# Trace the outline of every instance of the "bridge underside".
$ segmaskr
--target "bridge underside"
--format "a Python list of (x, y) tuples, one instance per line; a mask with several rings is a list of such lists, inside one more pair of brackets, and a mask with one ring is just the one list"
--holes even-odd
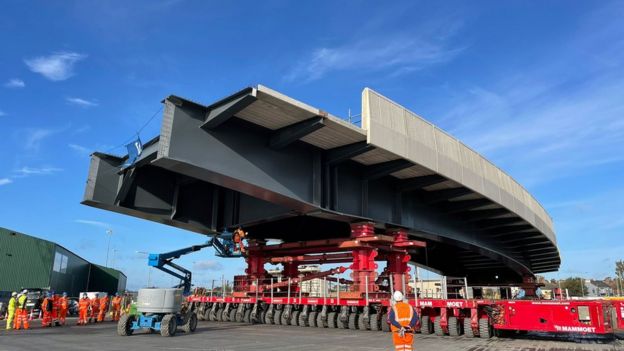
[[(408, 161), (375, 159), (375, 147), (367, 143), (359, 128), (341, 125), (321, 110), (296, 123), (270, 125), (264, 114), (296, 114), (307, 110), (293, 103), (280, 105), (276, 100), (253, 89), (247, 89), (207, 107), (173, 96), (166, 99), (161, 135), (145, 145), (141, 157), (130, 167), (122, 167), (127, 158), (98, 153), (93, 154), (83, 204), (142, 218), (205, 234), (242, 226), (252, 237), (282, 239), (286, 242), (349, 237), (351, 222), (372, 221), (380, 233), (392, 228), (406, 228), (411, 237), (427, 242), (427, 248), (414, 249), (411, 253), (415, 263), (449, 276), (467, 276), (469, 284), (507, 284), (522, 282), (522, 276), (558, 269), (560, 262), (557, 246), (537, 229), (515, 213), (438, 174), (428, 174), (397, 178), (396, 174), (415, 165)], [(255, 123), (252, 116), (262, 116), (262, 122)], [(341, 127), (343, 132), (330, 135)]]

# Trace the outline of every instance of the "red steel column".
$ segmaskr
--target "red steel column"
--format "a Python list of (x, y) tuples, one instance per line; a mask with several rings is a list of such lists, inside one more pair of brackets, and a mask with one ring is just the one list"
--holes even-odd
[[(405, 294), (411, 293), (412, 289), (409, 285), (410, 279), (410, 268), (408, 263), (411, 257), (406, 250), (390, 252), (387, 256), (387, 270), (389, 275), (392, 275), (393, 289), (401, 291)], [(390, 229), (386, 234), (393, 236), (395, 243), (399, 243), (409, 241), (406, 229)], [(405, 282), (405, 291), (403, 291), (403, 282)]]
[[(365, 293), (367, 290), (369, 293), (377, 291), (377, 286), (375, 283), (377, 276), (377, 264), (374, 262), (377, 255), (377, 250), (371, 247), (361, 247), (353, 249), (352, 253), (353, 257), (353, 262), (350, 267), (352, 271), (351, 276), (353, 282), (352, 291), (355, 292)], [(355, 239), (374, 236), (374, 223), (366, 222), (364, 223), (359, 223), (351, 224), (351, 238)]]

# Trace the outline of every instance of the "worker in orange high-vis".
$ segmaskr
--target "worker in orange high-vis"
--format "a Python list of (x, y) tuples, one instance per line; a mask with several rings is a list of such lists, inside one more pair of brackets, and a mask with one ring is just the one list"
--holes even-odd
[(52, 322), (53, 301), (52, 294), (48, 292), (45, 296), (42, 303), (41, 308), (43, 316), (42, 315), (41, 323), (42, 327), (47, 327), (51, 326)]
[(28, 299), (27, 296), (28, 291), (25, 288), (20, 295), (18, 295), (16, 314), (15, 320), (14, 329), (18, 330), (22, 328), (29, 329), (28, 315), (26, 307)]
[(97, 322), (97, 318), (99, 314), (99, 310), (100, 304), (99, 294), (96, 293), (94, 298), (91, 299), (90, 307), (89, 322), (89, 323), (93, 322), (95, 323)]
[(66, 291), (65, 293), (64, 291), (62, 295), (58, 300), (58, 321), (61, 325), (65, 325), (66, 321), (67, 311), (68, 313), (69, 302)]
[(122, 298), (119, 293), (116, 293), (112, 300), (111, 307), (112, 311), (111, 312), (113, 321), (119, 321), (120, 317), (121, 306), (122, 302)]
[(60, 301), (60, 297), (56, 292), (52, 291), (52, 307), (51, 322), (56, 326), (60, 326), (59, 319)]
[(109, 305), (109, 301), (108, 294), (105, 294), (104, 296), (100, 298), (100, 304), (99, 308), (100, 308), (97, 320), (98, 322), (102, 322), (105, 321), (106, 314), (108, 310)]
[(395, 351), (413, 351), (413, 346), (414, 329), (418, 320), (418, 317), (412, 306), (403, 301), (404, 297), (402, 291), (395, 291), (393, 295), (394, 302), (395, 302), (389, 314), (388, 321), (391, 327), (393, 338), (393, 342), (395, 347)]
[(91, 304), (91, 302), (86, 293), (84, 293), (79, 301), (78, 306), (79, 314), (78, 325), (86, 325), (88, 321), (88, 315)]

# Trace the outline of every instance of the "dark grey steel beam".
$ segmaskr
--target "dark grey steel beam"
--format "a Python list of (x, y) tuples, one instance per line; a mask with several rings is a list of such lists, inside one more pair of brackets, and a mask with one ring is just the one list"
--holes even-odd
[(374, 146), (364, 141), (346, 145), (328, 150), (326, 154), (326, 160), (328, 164), (333, 165), (343, 162), (374, 149)]
[(274, 149), (280, 149), (285, 147), (311, 133), (325, 126), (324, 122), (324, 118), (320, 116), (316, 116), (288, 126), (279, 129), (273, 132), (270, 137), (269, 146)]
[(503, 226), (496, 228), (490, 229), (483, 232), (491, 235), (490, 236), (495, 238), (502, 237), (515, 234), (516, 232), (520, 232), (528, 230), (534, 231), (536, 229), (532, 226), (527, 224), (525, 225), (515, 225)]
[(521, 242), (523, 243), (527, 243), (539, 241), (543, 241), (543, 235), (542, 235), (538, 233), (528, 235), (524, 235), (524, 233), (521, 234), (520, 237), (512, 239), (513, 240), (505, 240), (503, 241), (505, 244)]
[(448, 180), (446, 178), (437, 174), (435, 175), (429, 175), (411, 178), (402, 180), (398, 183), (397, 187), (397, 191), (402, 192), (408, 192), (412, 191), (419, 190), (425, 187), (441, 183)]
[(368, 166), (365, 170), (363, 176), (364, 179), (369, 181), (381, 178), (388, 175), (413, 166), (414, 165), (410, 161), (399, 159)]
[(509, 210), (500, 208), (502, 209), (475, 210), (471, 211), (461, 215), (467, 222), (472, 222), (490, 218), (497, 217), (504, 215), (509, 214)]
[(135, 168), (130, 168), (123, 176), (122, 184), (117, 193), (114, 203), (117, 207), (125, 200), (130, 190), (134, 180), (136, 176)]
[(480, 229), (485, 230), (513, 224), (519, 224), (526, 223), (526, 221), (519, 217), (512, 217), (510, 218), (501, 218), (482, 220), (475, 223)]
[(444, 211), (447, 213), (454, 213), (463, 212), (469, 210), (475, 209), (489, 205), (493, 203), (488, 199), (478, 199), (459, 201), (453, 201), (446, 203), (442, 206)]
[(469, 189), (464, 187), (447, 189), (442, 190), (430, 191), (425, 192), (425, 202), (428, 204), (434, 204), (446, 201), (455, 198), (470, 194), (473, 192)]
[(205, 115), (205, 121), (201, 126), (201, 128), (208, 129), (214, 129), (228, 120), (236, 114), (241, 111), (252, 103), (257, 99), (253, 94), (253, 88), (247, 88), (230, 97), (219, 101), (207, 107), (208, 110)]

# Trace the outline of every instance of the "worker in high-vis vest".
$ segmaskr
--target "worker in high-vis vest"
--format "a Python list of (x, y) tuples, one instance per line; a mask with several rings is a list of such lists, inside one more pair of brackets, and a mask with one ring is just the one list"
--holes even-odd
[(393, 342), (395, 347), (395, 351), (413, 351), (413, 343), (414, 329), (418, 320), (417, 314), (412, 306), (403, 301), (404, 297), (402, 291), (395, 291), (393, 295), (394, 305), (390, 311), (388, 321), (391, 327), (393, 338)]
[(27, 294), (28, 292), (25, 288), (18, 297), (17, 302), (17, 306), (15, 320), (14, 329), (18, 330), (22, 328), (29, 329), (29, 324), (27, 310), (26, 306), (28, 301)]
[(13, 326), (15, 315), (17, 304), (17, 292), (12, 292), (11, 297), (8, 304), (7, 318), (6, 325), (6, 329), (8, 330), (13, 328)]

